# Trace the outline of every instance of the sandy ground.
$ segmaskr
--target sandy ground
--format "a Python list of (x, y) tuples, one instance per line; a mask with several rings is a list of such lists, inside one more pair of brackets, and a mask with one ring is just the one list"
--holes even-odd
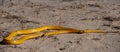
[[(3, 38), (11, 32), (17, 30), (24, 29), (28, 29), (35, 28), (46, 25), (57, 25), (79, 29), (92, 29), (111, 30), (116, 30), (120, 31), (120, 0), (0, 0), (0, 40), (1, 42)], [(23, 44), (19, 45), (4, 45), (0, 44), (0, 52), (120, 52), (120, 33), (86, 33), (84, 34), (65, 34), (57, 35), (50, 37), (44, 37), (36, 39), (32, 39), (24, 42)]]

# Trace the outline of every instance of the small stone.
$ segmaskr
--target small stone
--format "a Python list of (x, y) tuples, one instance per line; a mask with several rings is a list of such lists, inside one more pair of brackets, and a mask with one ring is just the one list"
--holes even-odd
[(65, 50), (65, 48), (59, 48), (59, 50)]

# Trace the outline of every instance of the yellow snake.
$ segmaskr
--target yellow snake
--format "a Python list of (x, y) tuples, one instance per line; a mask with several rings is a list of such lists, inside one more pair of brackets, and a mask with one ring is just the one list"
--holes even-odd
[[(11, 32), (7, 37), (3, 39), (3, 43), (8, 44), (13, 44), (14, 45), (21, 44), (26, 40), (34, 38), (40, 37), (44, 35), (45, 36), (49, 36), (58, 34), (69, 33), (81, 33), (79, 34), (84, 33), (105, 33), (105, 31), (101, 30), (79, 30), (71, 28), (64, 27), (58, 26), (44, 26), (37, 28), (33, 29), (23, 30), (19, 30)], [(24, 35), (24, 36), (16, 40), (16, 39), (13, 38), (18, 35)], [(46, 32), (44, 31), (49, 30), (47, 31), (52, 30), (54, 31)], [(39, 32), (39, 33), (38, 34), (38, 32)]]

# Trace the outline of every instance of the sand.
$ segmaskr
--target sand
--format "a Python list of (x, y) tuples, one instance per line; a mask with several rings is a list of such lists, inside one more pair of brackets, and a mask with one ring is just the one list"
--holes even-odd
[[(50, 25), (56, 25), (74, 28), (77, 29), (85, 30), (86, 29), (93, 29), (110, 30), (115, 30), (120, 31), (120, 0), (0, 0), (0, 42), (4, 38), (11, 32), (16, 30), (29, 29), (36, 28), (41, 26)], [(51, 37), (43, 37), (35, 39), (28, 40), (23, 43), (24, 44), (16, 45), (6, 45), (0, 44), (0, 52), (120, 52), (120, 33), (85, 33), (83, 34), (65, 34), (55, 35)]]

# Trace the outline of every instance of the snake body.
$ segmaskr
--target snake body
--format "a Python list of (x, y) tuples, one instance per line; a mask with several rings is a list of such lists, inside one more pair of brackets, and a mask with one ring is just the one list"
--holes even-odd
[[(105, 31), (101, 30), (79, 30), (71, 28), (64, 27), (58, 26), (43, 26), (38, 28), (25, 30), (20, 30), (14, 31), (11, 33), (5, 38), (4, 37), (3, 43), (7, 44), (18, 45), (16, 44), (21, 44), (26, 40), (34, 38), (40, 37), (44, 34), (44, 36), (49, 36), (58, 34), (71, 33), (81, 33), (79, 34), (84, 33), (105, 33)], [(24, 36), (16, 40), (13, 38), (18, 35), (24, 35)], [(56, 30), (54, 31), (50, 32), (52, 31), (45, 33), (42, 33), (47, 30)], [(36, 33), (39, 32), (41, 33)]]

